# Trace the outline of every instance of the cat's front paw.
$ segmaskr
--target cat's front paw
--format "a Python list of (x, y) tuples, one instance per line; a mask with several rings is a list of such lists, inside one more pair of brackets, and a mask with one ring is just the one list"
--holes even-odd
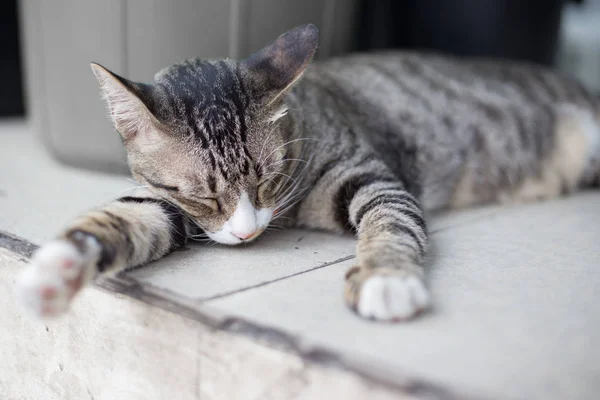
[(423, 310), (429, 305), (429, 294), (423, 283), (422, 279), (414, 274), (403, 270), (375, 269), (366, 269), (354, 267), (347, 274), (345, 295), (348, 305), (363, 318), (390, 322), (410, 319)]
[(47, 317), (58, 316), (67, 310), (70, 302), (73, 297), (89, 277), (90, 257), (82, 254), (73, 243), (67, 240), (56, 240), (43, 246), (36, 252), (16, 283), (17, 294), (23, 306), (37, 317)]

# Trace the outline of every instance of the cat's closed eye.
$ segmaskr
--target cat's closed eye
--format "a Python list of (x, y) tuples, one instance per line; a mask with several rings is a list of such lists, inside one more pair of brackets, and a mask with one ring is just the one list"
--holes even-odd
[(218, 199), (216, 198), (212, 198), (209, 197), (205, 198), (199, 198), (198, 201), (202, 204), (208, 207), (214, 211), (220, 212), (221, 211), (221, 207)]
[(147, 183), (156, 188), (165, 190), (173, 192), (177, 192), (179, 191), (179, 187), (173, 185), (169, 185), (161, 183), (154, 179), (148, 177), (138, 172), (136, 173), (141, 176)]

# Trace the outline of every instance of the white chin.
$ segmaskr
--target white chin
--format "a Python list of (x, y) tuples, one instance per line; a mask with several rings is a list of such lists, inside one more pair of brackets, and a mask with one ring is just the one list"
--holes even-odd
[[(212, 240), (218, 243), (229, 245), (236, 245), (245, 242), (250, 242), (260, 235), (268, 225), (272, 217), (273, 213), (273, 209), (264, 208), (256, 210), (250, 201), (246, 193), (242, 194), (234, 212), (230, 218), (225, 222), (219, 231), (215, 232), (207, 232), (207, 236)], [(243, 237), (247, 235), (253, 235), (252, 237), (244, 240), (240, 239), (238, 235)]]
[(221, 244), (231, 245), (235, 245), (239, 244), (243, 242), (242, 240), (234, 236), (230, 233), (228, 232), (220, 231), (218, 232), (210, 233), (208, 232), (206, 233), (209, 238), (214, 241)]

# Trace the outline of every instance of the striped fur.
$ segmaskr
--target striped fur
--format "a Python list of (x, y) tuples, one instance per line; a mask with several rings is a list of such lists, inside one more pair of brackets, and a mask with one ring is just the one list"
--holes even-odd
[(186, 243), (188, 236), (191, 232), (188, 221), (179, 208), (159, 198), (147, 194), (142, 196), (134, 196), (122, 197), (116, 201), (94, 211), (89, 212), (73, 223), (71, 228), (67, 229), (63, 237), (78, 244), (80, 236), (92, 236), (103, 246), (96, 267), (97, 273), (120, 273), (123, 269), (139, 266), (160, 258)]
[(354, 55), (308, 66), (317, 46), (316, 28), (307, 26), (294, 29), (246, 60), (189, 60), (160, 71), (151, 85), (131, 82), (101, 67), (94, 66), (115, 125), (123, 137), (133, 175), (151, 191), (143, 197), (121, 199), (81, 218), (62, 237), (85, 254), (87, 243), (98, 243), (101, 250), (94, 267), (98, 273), (116, 272), (160, 258), (200, 230), (213, 239), (232, 244), (240, 242), (226, 229), (236, 221), (257, 231), (242, 235), (253, 239), (261, 232), (256, 215), (291, 218), (282, 224), (357, 235), (357, 264), (347, 273), (345, 294), (348, 305), (362, 316), (384, 321), (411, 318), (430, 302), (423, 281), (422, 263), (429, 244), (424, 210), (436, 210), (502, 201), (525, 201), (548, 198), (597, 184), (600, 180), (600, 101), (578, 84), (537, 66), (481, 59), (466, 60), (418, 53), (390, 53)]

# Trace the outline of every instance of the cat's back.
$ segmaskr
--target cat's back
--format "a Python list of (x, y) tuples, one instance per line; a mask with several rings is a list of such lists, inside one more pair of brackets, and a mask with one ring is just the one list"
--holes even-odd
[[(509, 61), (453, 57), (409, 52), (389, 52), (346, 56), (315, 64), (306, 73), (296, 92), (303, 107), (307, 129), (325, 138), (331, 133), (347, 131), (359, 136), (400, 176), (405, 167), (400, 161), (414, 153), (426, 208), (435, 209), (451, 204), (461, 206), (493, 200), (540, 169), (544, 161), (553, 154), (561, 154), (571, 143), (562, 141), (560, 126), (574, 120), (584, 125), (600, 116), (600, 99), (577, 83), (541, 66)], [(476, 179), (463, 178), (465, 166), (486, 173)], [(470, 189), (456, 191), (464, 194), (453, 200), (453, 191), (468, 180)], [(555, 186), (547, 185), (547, 193), (556, 194)], [(585, 156), (582, 150), (575, 155), (580, 158)], [(567, 143), (562, 148), (557, 147), (556, 143)], [(596, 141), (594, 131), (589, 136)]]
[(588, 106), (596, 101), (593, 96), (578, 83), (542, 66), (515, 61), (479, 58), (463, 58), (430, 53), (392, 51), (349, 55), (317, 63), (306, 72), (309, 80), (323, 86), (328, 86), (330, 91), (338, 91), (340, 95), (349, 95), (357, 100), (372, 103), (379, 107), (394, 109), (409, 107), (414, 110), (439, 111), (454, 105), (478, 102), (499, 106), (530, 105), (566, 103)]

